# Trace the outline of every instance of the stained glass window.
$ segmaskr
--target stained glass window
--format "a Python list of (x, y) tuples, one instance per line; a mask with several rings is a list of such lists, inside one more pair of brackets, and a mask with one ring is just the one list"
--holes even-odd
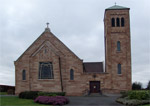
[(53, 71), (53, 67), (51, 62), (40, 62), (39, 65), (39, 79), (53, 79), (54, 78)]

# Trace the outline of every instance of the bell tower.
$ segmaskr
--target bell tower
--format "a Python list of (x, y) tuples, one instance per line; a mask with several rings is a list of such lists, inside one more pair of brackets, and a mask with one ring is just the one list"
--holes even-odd
[(115, 4), (115, 5), (109, 8), (105, 9), (104, 20), (104, 29), (105, 49), (105, 72), (107, 72), (111, 81), (111, 89), (115, 91), (120, 90), (120, 91), (129, 90), (131, 89), (131, 52), (130, 33), (130, 24), (129, 11), (130, 9), (126, 7), (119, 6)]

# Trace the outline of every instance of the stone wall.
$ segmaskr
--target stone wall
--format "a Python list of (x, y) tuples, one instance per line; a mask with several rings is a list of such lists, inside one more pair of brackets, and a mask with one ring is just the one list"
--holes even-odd
[[(130, 32), (130, 28), (129, 13), (129, 9), (124, 9), (122, 10), (106, 10), (105, 13), (104, 21), (105, 23), (105, 51), (106, 59), (105, 57), (106, 67), (106, 72), (111, 73), (111, 78), (110, 78), (112, 85), (111, 89), (120, 91), (123, 90), (131, 90), (131, 55)], [(123, 27), (112, 27), (111, 24), (111, 18), (120, 18), (120, 20), (123, 16), (125, 20), (125, 26)], [(117, 74), (117, 65), (120, 63), (122, 67), (122, 72), (121, 74)], [(117, 41), (120, 41), (121, 45), (121, 51), (117, 51)]]
[[(44, 32), (28, 49), (28, 50), (24, 52), (22, 56), (15, 62), (16, 78), (16, 94), (17, 94), (23, 91), (29, 91), (27, 90), (38, 91), (57, 92), (61, 92), (62, 90), (61, 86), (60, 69), (61, 68), (62, 75), (63, 81), (62, 80), (63, 86), (63, 91), (69, 93), (67, 94), (72, 94), (72, 89), (74, 89), (74, 94), (81, 94), (82, 90), (82, 85), (83, 84), (79, 84), (81, 82), (81, 75), (83, 72), (82, 60), (80, 59), (73, 53), (60, 41), (50, 32)], [(54, 75), (54, 79), (46, 79), (48, 80), (42, 79), (38, 79), (39, 66), (39, 62), (52, 62), (53, 64)], [(70, 81), (70, 69), (76, 70), (75, 71), (74, 75), (75, 80), (74, 81)], [(26, 79), (24, 82), (22, 79), (22, 70), (26, 70)], [(78, 83), (79, 85), (79, 88), (75, 87)], [(46, 54), (45, 52), (46, 49)], [(60, 57), (60, 61), (59, 59)]]

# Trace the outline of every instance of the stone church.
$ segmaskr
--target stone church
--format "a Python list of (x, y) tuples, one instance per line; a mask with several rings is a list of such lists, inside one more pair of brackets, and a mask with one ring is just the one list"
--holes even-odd
[(32, 44), (14, 63), (15, 65), (15, 78), (16, 90), (15, 92), (17, 96), (20, 92), (27, 91), (34, 91), (57, 92), (66, 92), (66, 95), (74, 96), (78, 96), (85, 95), (91, 93), (119, 93), (120, 91), (124, 91), (131, 90), (131, 52), (130, 33), (130, 29), (129, 8), (124, 7), (116, 5), (112, 6), (112, 7), (105, 9), (104, 20), (104, 29), (105, 51), (105, 64), (102, 62), (85, 62), (81, 59), (67, 47), (66, 47), (64, 43), (59, 40), (51, 31), (49, 27), (45, 28), (45, 30)]

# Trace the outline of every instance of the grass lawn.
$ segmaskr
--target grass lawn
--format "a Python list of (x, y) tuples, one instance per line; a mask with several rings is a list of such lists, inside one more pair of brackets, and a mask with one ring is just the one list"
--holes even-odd
[(47, 106), (49, 105), (37, 104), (39, 103), (34, 103), (34, 101), (30, 99), (21, 99), (17, 97), (12, 96), (8, 96), (6, 97), (0, 97), (0, 106)]
[(148, 105), (139, 105), (142, 106), (150, 106), (150, 104), (146, 104)]
[(0, 95), (7, 95), (7, 92), (0, 92)]

